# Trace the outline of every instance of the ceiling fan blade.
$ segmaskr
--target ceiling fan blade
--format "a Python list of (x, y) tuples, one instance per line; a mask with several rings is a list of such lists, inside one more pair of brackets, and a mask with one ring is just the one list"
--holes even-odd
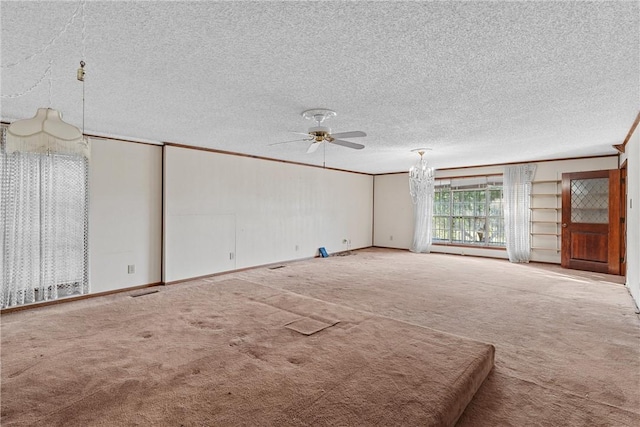
[(311, 140), (308, 138), (305, 139), (301, 139), (286, 141), (279, 142), (268, 144), (268, 146), (272, 146), (277, 145), (294, 142), (309, 141)]
[(334, 139), (331, 143), (342, 146), (355, 149), (363, 149), (364, 145), (344, 140)]
[(364, 137), (368, 135), (364, 132), (360, 131), (352, 131), (348, 132), (345, 132), (335, 133), (331, 135), (332, 137), (337, 138), (347, 138), (360, 137)]
[(309, 147), (307, 151), (307, 154), (315, 152), (318, 148), (321, 143), (322, 142), (313, 142)]

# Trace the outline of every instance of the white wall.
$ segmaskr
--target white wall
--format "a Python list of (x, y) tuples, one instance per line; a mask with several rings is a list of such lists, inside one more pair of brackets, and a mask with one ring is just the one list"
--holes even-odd
[[(408, 173), (403, 174), (375, 175), (374, 238), (374, 246), (409, 249), (412, 241), (413, 225), (413, 213), (411, 201), (408, 192)], [(537, 163), (537, 168), (534, 181), (561, 179), (562, 173), (617, 168), (618, 161), (616, 156), (609, 156), (587, 159), (562, 160)], [(434, 245), (433, 252), (493, 257), (498, 258), (508, 258), (505, 250), (454, 246)], [(436, 172), (436, 178), (442, 178), (494, 174), (503, 172), (503, 166), (486, 166), (473, 168), (449, 169)], [(560, 263), (560, 254), (554, 251), (533, 251), (531, 260), (545, 262)]]
[(238, 156), (167, 146), (165, 150), (165, 281), (169, 282), (236, 269), (316, 256), (318, 247), (324, 246), (330, 253), (348, 249), (343, 239), (351, 240), (351, 249), (372, 246), (373, 176), (310, 167)]
[[(91, 139), (89, 235), (90, 292), (95, 293), (161, 282), (162, 180), (162, 147), (143, 144), (93, 138)], [(135, 273), (128, 275), (128, 265), (135, 265)]]
[(626, 146), (625, 153), (621, 160), (627, 160), (627, 212), (626, 221), (627, 227), (626, 252), (627, 265), (626, 284), (636, 303), (636, 306), (640, 307), (640, 130), (638, 125)]
[(413, 207), (409, 191), (409, 180), (408, 173), (399, 174), (379, 175), (374, 177), (374, 246), (407, 249), (411, 246), (413, 234)]

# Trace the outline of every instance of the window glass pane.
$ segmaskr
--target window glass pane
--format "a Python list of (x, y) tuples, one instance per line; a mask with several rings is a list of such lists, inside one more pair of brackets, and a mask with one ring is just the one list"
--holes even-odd
[(457, 191), (453, 191), (455, 192), (452, 192), (451, 196), (453, 200), (452, 206), (453, 208), (452, 215), (461, 215), (463, 210), (463, 200), (462, 193)]
[(503, 210), (502, 197), (503, 197), (501, 189), (490, 189), (489, 192), (489, 216), (503, 216)]
[(480, 191), (476, 192), (476, 197), (475, 216), (485, 216), (486, 208), (486, 193), (485, 189)]
[(476, 217), (475, 220), (475, 229), (474, 227), (476, 241), (479, 245), (480, 244), (485, 242), (485, 218), (483, 217)]
[(434, 216), (433, 221), (433, 233), (434, 231), (433, 238), (435, 240), (443, 240), (448, 241), (450, 237), (450, 230), (449, 226), (450, 218), (448, 217)]
[(475, 198), (476, 192), (474, 191), (465, 191), (464, 194), (464, 210), (463, 214), (466, 216), (473, 215), (473, 212), (475, 204)]
[(492, 217), (488, 219), (487, 238), (487, 243), (490, 245), (501, 246), (505, 246), (504, 233), (504, 222), (503, 218)]
[(468, 243), (472, 242), (474, 241), (473, 234), (472, 218), (471, 218), (466, 217), (461, 219), (462, 226), (462, 230), (463, 242)]
[(450, 215), (450, 191), (436, 191), (434, 195), (434, 215)]
[(590, 179), (579, 179), (571, 180), (571, 222), (578, 223), (609, 223), (609, 218), (608, 208), (609, 202), (608, 192), (609, 188), (609, 182), (608, 178), (592, 178)]
[(462, 241), (462, 225), (461, 221), (459, 217), (452, 217), (451, 219), (452, 223), (451, 230), (451, 241), (455, 243), (463, 242)]

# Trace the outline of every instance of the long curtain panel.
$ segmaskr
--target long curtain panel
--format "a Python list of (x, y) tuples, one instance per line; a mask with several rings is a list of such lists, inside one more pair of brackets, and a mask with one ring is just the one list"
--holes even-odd
[(410, 250), (416, 253), (430, 253), (432, 242), (433, 203), (434, 199), (434, 177), (435, 171), (431, 168), (427, 167), (427, 162), (422, 157), (416, 166), (411, 168), (409, 174), (410, 193), (414, 208), (414, 231), (412, 244)]
[(5, 129), (3, 127), (0, 148), (0, 279), (1, 283), (0, 302), (3, 308), (30, 303), (56, 299), (61, 296), (88, 293), (88, 159), (85, 155), (74, 153), (38, 153), (17, 151), (6, 153)]
[(506, 166), (504, 170), (503, 190), (504, 204), (504, 212), (506, 247), (508, 256), (510, 261), (516, 263), (529, 263), (531, 251), (530, 247), (531, 213), (530, 207), (531, 191), (531, 183), (535, 174), (536, 164), (522, 164), (520, 165)]

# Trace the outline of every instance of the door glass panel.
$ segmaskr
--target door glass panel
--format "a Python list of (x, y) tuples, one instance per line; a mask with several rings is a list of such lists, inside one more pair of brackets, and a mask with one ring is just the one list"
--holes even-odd
[(609, 196), (609, 178), (595, 178), (591, 179), (579, 179), (571, 180), (571, 223), (593, 223), (604, 224), (609, 222), (608, 208)]

